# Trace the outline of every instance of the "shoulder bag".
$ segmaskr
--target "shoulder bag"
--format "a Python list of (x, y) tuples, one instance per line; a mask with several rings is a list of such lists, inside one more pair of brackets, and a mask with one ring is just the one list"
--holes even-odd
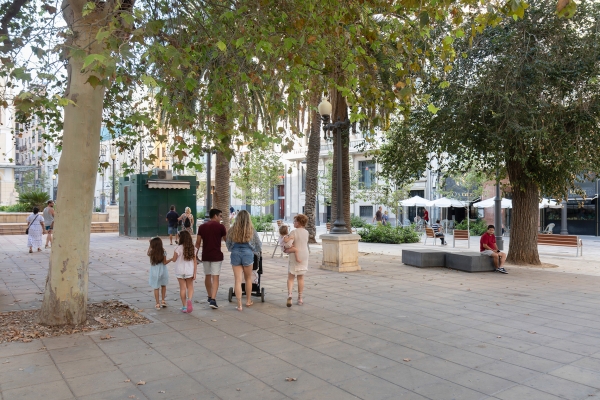
[(26, 229), (25, 233), (28, 234), (29, 228), (31, 225), (32, 224), (33, 224), (39, 215), (39, 213), (29, 225), (28, 223), (28, 227)]

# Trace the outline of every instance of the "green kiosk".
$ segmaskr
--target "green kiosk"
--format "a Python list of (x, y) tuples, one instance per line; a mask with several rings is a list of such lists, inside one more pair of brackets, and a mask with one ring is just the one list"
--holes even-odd
[(176, 211), (180, 214), (184, 213), (186, 206), (190, 208), (196, 222), (196, 195), (198, 184), (195, 176), (172, 176), (171, 170), (153, 170), (152, 175), (144, 174), (129, 175), (131, 176), (119, 178), (119, 234), (123, 236), (146, 238), (157, 236), (167, 236), (167, 226), (166, 215), (169, 211), (172, 204), (176, 207)]

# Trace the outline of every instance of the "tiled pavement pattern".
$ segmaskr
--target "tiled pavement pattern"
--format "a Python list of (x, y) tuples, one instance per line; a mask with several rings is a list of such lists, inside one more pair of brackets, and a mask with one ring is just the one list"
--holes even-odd
[[(109, 331), (114, 339), (99, 341), (101, 332), (0, 345), (0, 393), (2, 399), (241, 399), (501, 399), (587, 399), (600, 397), (600, 277), (552, 272), (538, 269), (510, 268), (510, 275), (491, 273), (470, 274), (435, 268), (423, 270), (402, 265), (398, 256), (372, 254), (361, 257), (362, 272), (340, 274), (312, 268), (307, 276), (304, 306), (285, 307), (286, 259), (266, 257), (263, 284), (267, 291), (267, 300), (239, 313), (225, 298), (233, 280), (228, 261), (224, 263), (218, 311), (207, 309), (201, 275), (196, 286), (196, 299), (201, 301), (189, 316), (178, 312), (176, 281), (172, 275), (168, 293), (170, 307), (157, 312), (147, 281), (147, 241), (120, 238), (113, 234), (92, 235), (92, 263), (90, 269), (90, 300), (119, 298), (143, 309), (155, 323)], [(38, 307), (47, 267), (48, 253), (28, 255), (22, 236), (0, 236), (0, 310)], [(311, 255), (311, 266), (316, 266), (320, 255), (317, 249)], [(286, 377), (298, 378), (292, 383)]]

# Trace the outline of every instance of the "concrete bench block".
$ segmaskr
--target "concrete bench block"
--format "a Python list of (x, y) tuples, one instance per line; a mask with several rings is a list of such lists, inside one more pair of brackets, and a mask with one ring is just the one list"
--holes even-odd
[(402, 262), (407, 265), (415, 266), (420, 268), (435, 267), (444, 267), (446, 263), (446, 252), (431, 250), (426, 250), (417, 249), (413, 250), (402, 250)]
[(463, 252), (459, 253), (446, 253), (446, 262), (445, 267), (468, 272), (480, 272), (493, 271), (495, 270), (492, 258), (488, 256), (481, 255), (478, 253), (470, 252), (468, 253)]

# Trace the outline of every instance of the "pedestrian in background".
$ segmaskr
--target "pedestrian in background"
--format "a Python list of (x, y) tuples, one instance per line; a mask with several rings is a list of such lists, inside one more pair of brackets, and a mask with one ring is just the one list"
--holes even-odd
[(175, 267), (175, 272), (180, 288), (180, 298), (183, 306), (180, 310), (184, 313), (190, 313), (194, 310), (192, 303), (194, 290), (193, 283), (196, 278), (197, 268), (197, 263), (194, 245), (191, 236), (188, 231), (184, 230), (179, 233), (179, 244), (175, 249), (171, 261), (176, 262)]
[(237, 300), (237, 310), (242, 312), (242, 290), (241, 286), (242, 280), (245, 280), (245, 286), (247, 298), (246, 304), (247, 308), (253, 305), (251, 298), (252, 288), (252, 274), (254, 259), (254, 255), (260, 256), (262, 249), (262, 243), (258, 234), (254, 228), (249, 213), (245, 210), (241, 210), (236, 217), (236, 221), (227, 234), (226, 243), (227, 249), (231, 252), (230, 256), (235, 282), (235, 293)]
[[(149, 284), (154, 290), (154, 294), (156, 302), (155, 309), (161, 309), (161, 307), (167, 307), (166, 300), (166, 286), (168, 283), (168, 270), (166, 266), (170, 261), (167, 257), (167, 253), (164, 249), (162, 240), (157, 236), (149, 241), (150, 245), (147, 251), (147, 255), (149, 256), (151, 265), (150, 267)], [(161, 289), (162, 299), (162, 303), (159, 303), (159, 289)]]
[(177, 230), (179, 215), (175, 210), (175, 206), (171, 204), (170, 211), (166, 215), (166, 221), (168, 221), (168, 232), (170, 241), (170, 245), (173, 245), (173, 236), (175, 236), (175, 243), (178, 244), (178, 230)]
[(45, 247), (47, 249), (52, 243), (52, 238), (54, 219), (55, 214), (54, 205), (54, 201), (50, 200), (47, 203), (47, 207), (44, 208), (43, 213), (43, 217), (45, 224), (46, 231), (47, 231)]
[(37, 251), (41, 253), (42, 241), (42, 236), (45, 232), (44, 220), (43, 216), (39, 215), (39, 208), (34, 206), (32, 214), (27, 217), (28, 226), (26, 232), (28, 236), (27, 245), (29, 248), (29, 253), (33, 253), (32, 248), (37, 246)]
[(182, 222), (183, 227), (182, 231), (186, 231), (190, 234), (190, 238), (194, 233), (193, 227), (194, 219), (190, 207), (186, 207), (185, 209), (185, 213), (180, 216), (179, 218)]

